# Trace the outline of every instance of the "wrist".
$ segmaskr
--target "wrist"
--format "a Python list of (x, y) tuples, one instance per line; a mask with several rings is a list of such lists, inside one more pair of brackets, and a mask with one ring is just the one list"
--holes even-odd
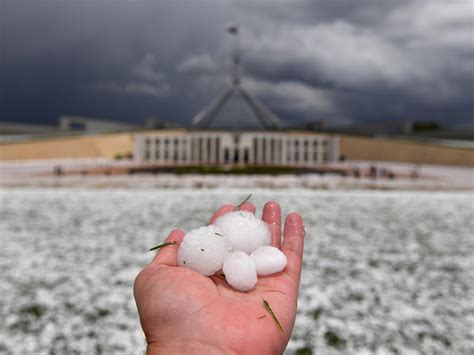
[(178, 341), (174, 342), (157, 344), (159, 343), (149, 343), (147, 347), (146, 355), (179, 354), (197, 354), (195, 355), (203, 354), (207, 355), (214, 354), (234, 354), (235, 352), (228, 348), (222, 348), (218, 346), (213, 344), (205, 343), (198, 341)]

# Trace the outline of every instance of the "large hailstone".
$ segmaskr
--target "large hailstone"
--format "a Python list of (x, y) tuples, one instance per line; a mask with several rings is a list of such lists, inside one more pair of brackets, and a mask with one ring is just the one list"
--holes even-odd
[(287, 263), (287, 259), (284, 253), (277, 248), (270, 246), (262, 246), (257, 249), (250, 255), (256, 266), (256, 271), (258, 275), (268, 275), (282, 271), (286, 267)]
[(234, 211), (226, 214), (217, 219), (214, 224), (222, 229), (226, 238), (230, 241), (233, 250), (242, 251), (249, 254), (261, 246), (270, 245), (271, 241), (271, 236), (270, 231), (266, 223), (251, 213), (246, 211)]
[(187, 267), (203, 275), (208, 276), (213, 274), (222, 268), (223, 262), (225, 258), (231, 249), (230, 244), (224, 237), (223, 231), (218, 226), (210, 225), (193, 230), (187, 233), (184, 237), (180, 245), (178, 252), (178, 262), (179, 266)]
[(225, 258), (223, 265), (223, 273), (225, 274), (226, 280), (233, 288), (245, 292), (254, 289), (257, 282), (257, 276), (255, 264), (251, 257), (242, 251), (234, 251)]

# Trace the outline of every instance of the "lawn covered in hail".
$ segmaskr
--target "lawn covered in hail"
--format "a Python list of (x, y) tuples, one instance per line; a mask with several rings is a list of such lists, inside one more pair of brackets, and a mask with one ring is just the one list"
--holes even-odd
[(264, 202), (271, 199), (279, 201), (285, 213), (296, 210), (304, 216), (307, 234), (296, 324), (287, 354), (336, 353), (358, 354), (433, 353), (467, 354), (474, 352), (473, 327), (473, 217), (472, 196), (468, 193), (376, 192), (325, 192), (285, 189), (276, 191), (257, 189), (251, 190), (81, 190), (77, 189), (45, 190), (1, 190), (0, 251), (0, 353), (11, 354), (134, 354), (143, 352), (145, 345), (134, 303), (132, 289), (134, 277), (153, 255), (146, 250), (163, 240), (173, 227), (178, 226), (187, 231), (204, 224), (219, 205), (230, 202), (236, 203), (249, 193), (260, 212)]

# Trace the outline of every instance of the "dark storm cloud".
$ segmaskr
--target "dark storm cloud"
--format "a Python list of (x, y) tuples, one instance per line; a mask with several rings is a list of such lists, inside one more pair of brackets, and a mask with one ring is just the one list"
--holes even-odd
[[(127, 1), (3, 1), (0, 6), (1, 36), (1, 121), (55, 122), (58, 116), (65, 113), (139, 122), (149, 116), (158, 116), (174, 122), (188, 123), (193, 115), (229, 84), (230, 54), (234, 42), (223, 30), (232, 21), (240, 24), (245, 79), (243, 84), (289, 123), (312, 120), (325, 120), (336, 124), (356, 121), (422, 119), (437, 120), (446, 124), (466, 124), (472, 120), (474, 107), (471, 101), (474, 83), (473, 64), (473, 5), (472, 1), (302, 1), (296, 2), (276, 1), (196, 1), (155, 2)], [(219, 118), (220, 123), (251, 114), (235, 97)]]

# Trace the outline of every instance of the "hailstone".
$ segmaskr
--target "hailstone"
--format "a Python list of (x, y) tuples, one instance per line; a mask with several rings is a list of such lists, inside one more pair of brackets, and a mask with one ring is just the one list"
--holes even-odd
[(234, 251), (225, 258), (223, 266), (223, 271), (227, 281), (233, 288), (245, 292), (254, 289), (257, 282), (257, 276), (255, 264), (251, 257), (242, 251)]
[(284, 253), (277, 248), (270, 246), (262, 246), (252, 252), (251, 257), (254, 262), (256, 267), (256, 271), (258, 275), (268, 275), (282, 271), (286, 267), (287, 263), (287, 259)]
[(214, 224), (220, 228), (221, 228), (225, 236), (230, 241), (233, 251), (242, 251), (249, 254), (261, 246), (270, 245), (271, 241), (271, 236), (270, 231), (266, 223), (251, 213), (246, 211), (235, 211), (226, 214), (217, 219)]
[(225, 239), (222, 229), (213, 225), (201, 227), (186, 233), (183, 239), (178, 250), (178, 262), (179, 266), (187, 267), (203, 275), (208, 276), (213, 274), (222, 268), (223, 262), (228, 253), (232, 250), (229, 241)]

